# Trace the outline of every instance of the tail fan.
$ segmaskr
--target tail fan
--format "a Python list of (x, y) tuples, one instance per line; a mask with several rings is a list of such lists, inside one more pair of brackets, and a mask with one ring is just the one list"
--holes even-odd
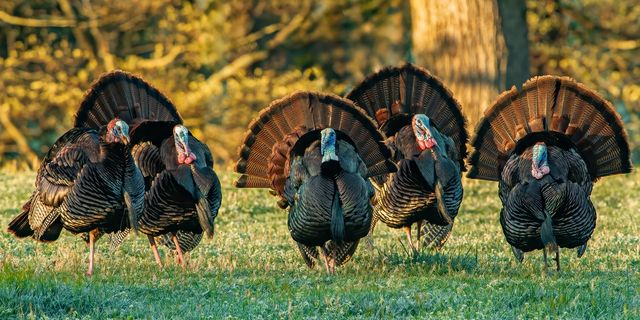
[(369, 76), (352, 90), (346, 97), (365, 110), (369, 116), (374, 117), (387, 136), (392, 135), (404, 126), (410, 123), (412, 115), (421, 113), (427, 115), (439, 131), (452, 138), (458, 149), (458, 160), (464, 169), (464, 160), (467, 154), (466, 145), (468, 138), (468, 134), (465, 127), (466, 121), (462, 113), (460, 104), (454, 99), (452, 94), (437, 77), (430, 74), (427, 70), (411, 64), (406, 64), (399, 67), (389, 67), (381, 70)]
[(537, 141), (543, 141), (549, 144), (575, 148), (586, 163), (592, 180), (609, 175), (630, 172), (632, 168), (628, 138), (621, 119), (611, 104), (593, 91), (567, 77), (547, 76), (539, 76), (531, 79), (524, 84), (521, 90), (514, 88), (501, 94), (491, 108), (487, 109), (484, 117), (477, 126), (475, 139), (472, 143), (474, 150), (469, 162), (472, 167), (467, 176), (473, 178), (498, 181), (505, 162), (513, 152), (519, 153)]
[[(313, 92), (301, 91), (276, 101), (261, 111), (257, 118), (252, 121), (243, 143), (239, 150), (239, 159), (235, 167), (235, 171), (243, 175), (234, 184), (240, 188), (271, 188), (277, 190), (284, 188), (283, 184), (284, 180), (280, 182), (272, 181), (272, 178), (289, 174), (283, 171), (286, 166), (271, 165), (269, 160), (275, 158), (274, 152), (274, 146), (286, 139), (291, 139), (290, 135), (298, 130), (309, 130), (303, 135), (311, 137), (318, 135), (320, 130), (329, 127), (337, 131), (338, 137), (351, 141), (367, 167), (369, 176), (375, 176), (395, 171), (395, 164), (389, 160), (390, 152), (383, 142), (384, 138), (381, 132), (377, 130), (375, 122), (349, 101), (337, 96)], [(299, 146), (301, 140), (308, 140), (301, 137), (297, 141)]]
[(283, 140), (273, 145), (271, 155), (268, 164), (268, 179), (271, 183), (271, 189), (275, 191), (281, 198), (282, 206), (289, 206), (284, 196), (284, 187), (290, 171), (289, 162), (289, 157), (293, 148), (298, 140), (306, 133), (310, 130), (303, 126), (299, 126), (292, 130), (294, 131), (284, 136)]
[(148, 121), (165, 121), (179, 123), (183, 122), (175, 107), (165, 95), (138, 76), (123, 71), (117, 70), (103, 75), (92, 85), (80, 106), (75, 119), (74, 127), (88, 127), (98, 129), (105, 125), (116, 116), (128, 123)]
[(453, 226), (453, 220), (450, 224), (444, 225), (438, 225), (429, 223), (425, 221), (422, 227), (421, 232), (423, 236), (423, 243), (425, 247), (431, 247), (439, 251), (444, 245), (449, 238), (451, 234)]

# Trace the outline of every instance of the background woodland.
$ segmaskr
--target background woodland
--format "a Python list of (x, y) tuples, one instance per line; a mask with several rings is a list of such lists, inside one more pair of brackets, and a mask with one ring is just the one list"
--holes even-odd
[(639, 159), (640, 127), (640, 8), (635, 1), (599, 0), (497, 0), (454, 0), (445, 2), (424, 0), (282, 1), (145, 0), (129, 1), (79, 0), (11, 0), (0, 2), (0, 165), (21, 169), (34, 166), (58, 136), (72, 126), (73, 115), (90, 84), (103, 73), (113, 69), (121, 69), (141, 75), (171, 98), (185, 119), (188, 127), (210, 146), (219, 165), (230, 165), (249, 121), (272, 100), (299, 89), (320, 90), (343, 95), (368, 74), (382, 67), (409, 61), (425, 67), (441, 78), (461, 103), (470, 123), (468, 129), (472, 132), (476, 121), (502, 90), (522, 83), (531, 76), (545, 74), (567, 75), (593, 88), (614, 104), (626, 123), (636, 163)]

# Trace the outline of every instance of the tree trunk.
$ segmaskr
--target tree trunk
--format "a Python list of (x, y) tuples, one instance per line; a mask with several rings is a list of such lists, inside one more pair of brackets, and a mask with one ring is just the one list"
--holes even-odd
[(528, 43), (528, 31), (526, 17), (526, 0), (498, 0), (502, 29), (507, 51), (506, 87), (500, 89), (507, 89), (514, 85), (520, 87), (530, 76), (530, 68)]
[(428, 69), (443, 81), (462, 105), (463, 111), (469, 122), (468, 130), (472, 131), (486, 108), (496, 99), (502, 80), (503, 58), (503, 39), (500, 31), (498, 8), (495, 0), (451, 0), (445, 1), (423, 0), (411, 0), (412, 42), (416, 63)]

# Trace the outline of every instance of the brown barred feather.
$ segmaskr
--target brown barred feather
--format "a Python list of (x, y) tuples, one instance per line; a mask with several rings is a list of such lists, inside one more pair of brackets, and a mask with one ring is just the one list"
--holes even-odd
[(306, 264), (309, 268), (313, 268), (315, 265), (315, 259), (319, 259), (319, 255), (318, 248), (314, 246), (308, 246), (303, 244), (299, 242), (296, 242), (297, 245), (301, 255)]
[(269, 158), (268, 166), (269, 178), (268, 178), (271, 183), (271, 189), (276, 191), (284, 201), (284, 187), (290, 171), (289, 162), (289, 156), (292, 149), (300, 137), (310, 130), (303, 126), (299, 126), (294, 128), (292, 132), (286, 135), (283, 140), (273, 145), (271, 154)]
[[(187, 231), (179, 230), (176, 233), (176, 235), (180, 248), (183, 253), (189, 252), (193, 250), (198, 246), (201, 241), (203, 237), (203, 233), (199, 233)], [(172, 238), (172, 234), (167, 233), (160, 236), (156, 238), (158, 242), (170, 249), (175, 252), (176, 248)]]
[(351, 258), (355, 252), (359, 244), (359, 240), (352, 242), (345, 242), (341, 245), (337, 245), (335, 242), (331, 241), (327, 242), (325, 245), (326, 250), (331, 253), (336, 252), (335, 254), (336, 258), (335, 263), (336, 266), (340, 266), (348, 262)]
[(549, 140), (575, 147), (586, 164), (592, 180), (608, 175), (630, 172), (632, 168), (628, 138), (621, 119), (613, 106), (595, 92), (570, 78), (547, 75), (533, 78), (526, 82), (521, 90), (514, 88), (501, 94), (491, 108), (485, 110), (485, 116), (476, 129), (476, 135), (472, 143), (475, 149), (469, 161), (471, 169), (467, 176), (473, 178), (497, 181), (504, 165), (512, 152), (521, 152), (536, 141)]
[(439, 225), (426, 222), (422, 226), (421, 233), (424, 238), (422, 240), (426, 248), (427, 247), (431, 247), (436, 250), (439, 251), (444, 245), (449, 238), (451, 234), (454, 222), (450, 224), (446, 225)]

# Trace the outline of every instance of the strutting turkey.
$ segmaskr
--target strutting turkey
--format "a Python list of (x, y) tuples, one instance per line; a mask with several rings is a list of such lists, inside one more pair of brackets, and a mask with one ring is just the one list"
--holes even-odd
[(499, 182), (499, 195), (503, 205), (500, 215), (502, 230), (517, 260), (521, 262), (525, 252), (543, 248), (546, 269), (548, 252), (555, 253), (556, 268), (560, 270), (559, 247), (576, 248), (578, 257), (583, 256), (596, 225), (596, 212), (590, 198), (593, 183), (602, 176), (631, 172), (630, 150), (623, 124), (612, 105), (593, 91), (569, 78), (552, 76), (542, 76), (529, 79), (519, 91), (515, 87), (500, 95), (478, 125), (476, 136), (473, 142), (474, 151), (470, 159), (470, 170), (467, 177)]
[(190, 251), (201, 241), (203, 231), (211, 238), (214, 232), (214, 220), (221, 205), (222, 198), (220, 181), (213, 169), (213, 159), (208, 147), (192, 136), (184, 125), (175, 125), (173, 129), (173, 135), (163, 140), (158, 146), (149, 141), (137, 144), (132, 151), (133, 157), (147, 180), (147, 190), (145, 200), (145, 209), (140, 219), (140, 231), (148, 235), (157, 264), (162, 265), (155, 244), (154, 237), (162, 236), (162, 243), (167, 245), (169, 233), (174, 246), (169, 246), (172, 250), (176, 250), (178, 262), (184, 265), (183, 250)]
[[(441, 81), (422, 68), (409, 64), (398, 67), (389, 67), (372, 74), (350, 92), (347, 97), (377, 120), (379, 128), (388, 136), (385, 142), (394, 152), (393, 160), (398, 164), (398, 171), (385, 176), (373, 179), (376, 192), (372, 233), (378, 219), (390, 227), (404, 229), (410, 245), (414, 251), (420, 249), (421, 235), (424, 234), (425, 245), (440, 249), (450, 236), (455, 218), (462, 200), (463, 192), (461, 181), (461, 170), (465, 170), (466, 144), (468, 136), (465, 126), (465, 119), (458, 103)], [(411, 226), (417, 223), (417, 241), (414, 246), (411, 234)]]
[[(76, 120), (76, 126), (99, 126), (107, 117), (116, 116), (132, 124), (130, 131), (133, 158), (144, 178), (145, 202), (144, 211), (139, 215), (140, 231), (147, 235), (157, 263), (162, 265), (156, 245), (156, 237), (162, 237), (161, 243), (172, 249), (179, 243), (178, 248), (192, 249), (199, 243), (203, 230), (212, 236), (214, 219), (221, 204), (221, 189), (219, 180), (213, 169), (213, 158), (207, 146), (198, 140), (182, 125), (183, 121), (173, 103), (158, 90), (139, 77), (123, 71), (114, 71), (102, 77), (96, 86), (101, 94), (91, 101), (93, 108), (81, 109)], [(117, 247), (128, 234), (128, 229), (111, 237), (111, 247)], [(176, 250), (179, 263), (183, 262), (182, 250)], [(168, 246), (166, 240), (171, 240), (172, 245)]]
[(333, 95), (310, 92), (297, 92), (274, 102), (260, 112), (257, 118), (252, 121), (240, 150), (235, 170), (243, 175), (234, 184), (240, 188), (269, 188), (280, 197), (279, 205), (284, 209), (289, 207), (288, 225), (291, 236), (295, 241), (306, 264), (311, 268), (319, 257), (318, 246), (323, 253), (325, 264), (329, 273), (335, 272), (335, 268), (350, 259), (357, 247), (359, 240), (368, 233), (372, 216), (370, 200), (374, 191), (366, 178), (388, 173), (397, 169), (389, 159), (391, 151), (382, 143), (383, 137), (372, 120), (349, 101)]

